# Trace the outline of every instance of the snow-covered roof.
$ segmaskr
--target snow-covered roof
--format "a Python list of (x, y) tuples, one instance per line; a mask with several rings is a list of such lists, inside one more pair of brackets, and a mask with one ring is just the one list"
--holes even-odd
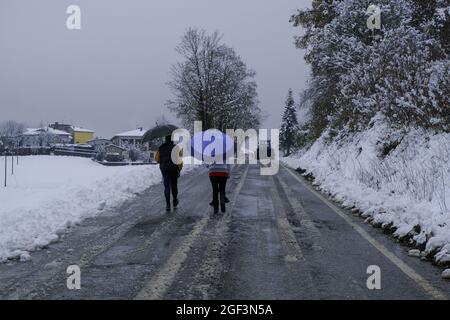
[(28, 136), (38, 135), (43, 132), (51, 134), (58, 135), (70, 136), (72, 135), (66, 132), (48, 127), (43, 127), (45, 128), (26, 128), (26, 131), (22, 134)]
[(114, 137), (143, 137), (147, 130), (143, 128), (139, 128), (137, 129), (120, 133), (115, 135)]
[(91, 142), (110, 142), (111, 144), (111, 140), (103, 138), (97, 138), (87, 141), (88, 143)]
[(90, 133), (94, 133), (94, 131), (92, 130), (87, 129), (79, 127), (74, 126), (70, 127), (76, 132), (83, 132)]

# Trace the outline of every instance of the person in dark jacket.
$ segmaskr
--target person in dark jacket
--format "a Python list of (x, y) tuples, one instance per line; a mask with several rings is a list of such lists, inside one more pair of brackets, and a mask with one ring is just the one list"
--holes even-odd
[[(166, 200), (166, 210), (169, 211), (171, 210), (170, 199), (170, 194), (172, 194), (173, 200), (173, 205), (174, 209), (177, 208), (179, 202), (178, 199), (178, 188), (177, 186), (178, 180), (182, 166), (182, 164), (175, 164), (172, 159), (172, 150), (177, 147), (172, 141), (170, 135), (165, 137), (165, 142), (159, 147), (157, 152), (155, 156), (155, 160), (160, 164), (160, 169), (163, 177), (164, 187), (165, 188), (164, 193)], [(177, 156), (182, 157), (182, 151), (180, 150)]]
[(209, 177), (212, 185), (213, 193), (213, 199), (212, 204), (214, 208), (214, 213), (218, 213), (219, 205), (219, 200), (220, 202), (221, 213), (226, 211), (225, 203), (229, 201), (226, 197), (226, 184), (230, 174), (230, 164), (218, 164), (214, 163), (209, 166)]

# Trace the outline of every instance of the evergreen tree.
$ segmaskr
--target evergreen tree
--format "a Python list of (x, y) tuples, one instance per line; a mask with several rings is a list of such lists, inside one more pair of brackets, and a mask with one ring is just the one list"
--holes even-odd
[(310, 84), (303, 93), (302, 97), (303, 103), (309, 106), (311, 118), (309, 123), (311, 140), (318, 138), (329, 123), (329, 117), (333, 112), (333, 102), (337, 92), (337, 86), (339, 79), (339, 75), (333, 64), (333, 60), (326, 57), (328, 53), (333, 50), (332, 46), (321, 46), (320, 43), (326, 43), (326, 34), (324, 30), (329, 28), (329, 26), (337, 16), (337, 9), (342, 0), (313, 0), (311, 9), (300, 10), (295, 14), (291, 16), (290, 20), (294, 27), (302, 27), (302, 35), (295, 38), (295, 44), (297, 48), (305, 50), (304, 60), (311, 66), (311, 77)]
[(366, 23), (368, 16), (365, 10), (374, 2), (369, 0), (314, 0), (312, 9), (300, 11), (290, 19), (295, 26), (302, 26), (305, 30), (297, 40), (297, 46), (306, 50), (305, 59), (311, 66), (311, 79), (308, 87), (303, 94), (304, 104), (309, 105), (311, 117), (310, 130), (311, 140), (315, 139), (328, 129), (334, 129), (330, 133), (343, 130), (350, 131), (365, 130), (370, 124), (370, 120), (377, 114), (382, 114), (392, 124), (403, 128), (417, 125), (424, 128), (448, 131), (450, 127), (448, 105), (450, 105), (448, 73), (450, 69), (450, 61), (448, 57), (448, 16), (450, 8), (447, 0), (433, 0), (425, 3), (419, 0), (379, 0), (377, 4), (380, 8), (382, 16), (382, 30), (374, 32), (367, 27)]
[(285, 104), (285, 108), (284, 113), (282, 119), (282, 123), (280, 131), (280, 145), (285, 154), (286, 155), (290, 155), (293, 147), (295, 145), (296, 135), (299, 129), (294, 99), (292, 89), (289, 89), (288, 95)]
[(442, 57), (450, 54), (450, 2), (447, 0), (411, 0), (413, 5), (414, 13), (411, 23), (413, 26), (430, 35), (438, 41), (439, 45), (433, 47), (433, 53), (436, 58)]

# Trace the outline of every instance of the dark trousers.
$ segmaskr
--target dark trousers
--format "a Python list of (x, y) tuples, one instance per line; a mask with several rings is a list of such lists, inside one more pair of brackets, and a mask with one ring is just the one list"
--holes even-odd
[(219, 195), (220, 197), (220, 203), (223, 204), (225, 203), (225, 192), (227, 180), (228, 179), (227, 177), (217, 176), (210, 176), (210, 180), (212, 185), (213, 193), (213, 204), (218, 205), (219, 203)]
[(166, 200), (166, 204), (170, 206), (170, 193), (172, 193), (173, 199), (177, 199), (178, 191), (177, 183), (178, 181), (179, 173), (177, 172), (167, 171), (169, 172), (162, 172), (163, 177), (164, 189), (165, 187), (164, 193)]

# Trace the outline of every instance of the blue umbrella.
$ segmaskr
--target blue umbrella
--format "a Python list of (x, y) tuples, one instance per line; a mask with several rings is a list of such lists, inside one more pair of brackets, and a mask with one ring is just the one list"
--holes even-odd
[(225, 164), (226, 159), (234, 155), (234, 142), (232, 138), (226, 134), (216, 129), (209, 129), (209, 130), (197, 133), (192, 137), (191, 142), (191, 155), (197, 159), (209, 163), (223, 161)]

